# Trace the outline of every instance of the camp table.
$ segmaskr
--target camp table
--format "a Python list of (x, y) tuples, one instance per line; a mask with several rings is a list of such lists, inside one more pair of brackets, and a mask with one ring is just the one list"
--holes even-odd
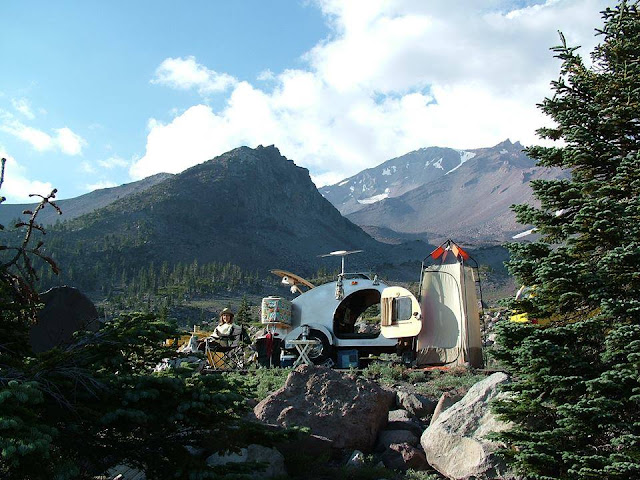
[(320, 344), (320, 341), (316, 339), (301, 339), (297, 340), (291, 340), (287, 342), (294, 345), (299, 354), (298, 358), (296, 360), (293, 365), (293, 369), (302, 364), (311, 365), (314, 363), (309, 359), (308, 355), (312, 348)]

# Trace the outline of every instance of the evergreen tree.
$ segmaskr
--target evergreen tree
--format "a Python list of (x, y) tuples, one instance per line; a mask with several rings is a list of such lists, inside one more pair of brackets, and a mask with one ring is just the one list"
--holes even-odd
[(251, 308), (248, 300), (246, 296), (247, 295), (243, 295), (237, 312), (235, 316), (235, 321), (240, 324), (247, 325), (253, 321), (251, 314)]
[(508, 267), (521, 283), (534, 287), (532, 297), (513, 305), (533, 317), (552, 319), (549, 327), (503, 323), (498, 333), (498, 357), (514, 375), (514, 382), (507, 388), (513, 395), (497, 405), (496, 410), (515, 424), (511, 430), (498, 436), (509, 445), (504, 452), (518, 471), (531, 479), (621, 479), (640, 478), (640, 276), (640, 17), (637, 2), (623, 2), (602, 12), (605, 26), (596, 32), (603, 39), (592, 55), (592, 66), (586, 66), (576, 49), (567, 45), (563, 37), (554, 51), (562, 63), (560, 78), (552, 84), (554, 95), (539, 106), (557, 125), (537, 131), (542, 139), (561, 140), (560, 146), (527, 148), (527, 153), (541, 165), (569, 169), (570, 180), (532, 181), (532, 187), (541, 207), (518, 205), (514, 209), (521, 224), (533, 224), (542, 237), (534, 243), (508, 245), (512, 255)]

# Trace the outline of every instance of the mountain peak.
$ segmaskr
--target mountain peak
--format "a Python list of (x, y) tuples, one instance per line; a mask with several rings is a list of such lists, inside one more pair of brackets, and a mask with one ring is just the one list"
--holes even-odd
[(135, 248), (139, 244), (148, 245), (150, 260), (191, 263), (195, 257), (199, 262), (231, 262), (251, 269), (276, 267), (308, 271), (321, 265), (317, 257), (322, 252), (341, 249), (367, 249), (375, 258), (384, 248), (358, 227), (340, 215), (330, 202), (322, 197), (311, 180), (308, 171), (282, 155), (274, 145), (253, 148), (242, 146), (186, 170), (139, 194), (125, 197), (78, 223), (75, 228), (84, 230), (83, 235), (91, 237), (105, 231), (116, 232), (123, 238), (119, 245)]
[(507, 139), (491, 148), (492, 149), (505, 149), (510, 151), (513, 150), (521, 151), (524, 147), (522, 145), (519, 141), (513, 142), (508, 138)]

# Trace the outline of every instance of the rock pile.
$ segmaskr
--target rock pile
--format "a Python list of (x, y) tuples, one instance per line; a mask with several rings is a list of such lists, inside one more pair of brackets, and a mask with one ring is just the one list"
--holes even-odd
[(437, 402), (422, 395), (402, 390), (397, 390), (395, 398), (395, 405), (396, 409), (389, 412), (387, 426), (379, 435), (376, 445), (376, 452), (380, 453), (382, 462), (387, 468), (404, 471), (408, 469), (423, 470), (428, 469), (428, 463), (419, 443), (420, 436), (426, 427), (426, 422), (433, 412)]
[[(509, 380), (506, 374), (496, 373), (473, 386), (463, 398), (445, 392), (438, 401), (399, 387), (396, 392), (390, 392), (369, 381), (340, 373), (327, 368), (302, 366), (292, 372), (283, 387), (255, 406), (254, 411), (256, 419), (269, 424), (290, 427), (295, 425), (309, 427), (313, 435), (295, 444), (276, 448), (287, 458), (307, 449), (342, 457), (343, 464), (355, 469), (365, 465), (373, 452), (373, 459), (388, 468), (401, 471), (435, 469), (449, 479), (510, 479), (515, 478), (496, 457), (495, 452), (501, 445), (486, 439), (487, 434), (504, 430), (508, 425), (498, 420), (490, 410), (490, 402), (499, 396), (499, 386)], [(305, 441), (311, 442), (308, 447), (303, 445)]]

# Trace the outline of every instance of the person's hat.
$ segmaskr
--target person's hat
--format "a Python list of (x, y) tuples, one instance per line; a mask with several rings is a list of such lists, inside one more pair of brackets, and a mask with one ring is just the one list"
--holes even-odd
[(233, 311), (229, 308), (225, 308), (221, 311), (220, 316), (221, 318), (224, 314), (228, 314), (232, 317), (234, 317), (234, 315)]

